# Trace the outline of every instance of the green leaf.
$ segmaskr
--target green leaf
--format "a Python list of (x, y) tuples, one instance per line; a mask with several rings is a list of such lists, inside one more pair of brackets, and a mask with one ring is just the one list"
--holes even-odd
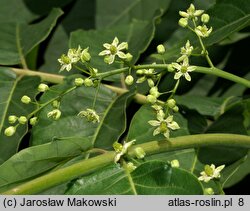
[[(92, 57), (91, 61), (91, 65), (98, 69), (101, 72), (105, 72), (109, 70), (119, 68), (121, 64), (113, 64), (111, 65), (105, 64), (103, 60), (104, 58), (97, 55), (104, 50), (103, 45), (105, 43), (111, 43), (116, 36), (120, 42), (128, 42), (128, 51), (133, 55), (133, 59), (132, 63), (135, 63), (138, 59), (141, 53), (143, 53), (147, 48), (153, 37), (155, 29), (155, 19), (159, 17), (163, 14), (159, 11), (152, 20), (148, 21), (133, 20), (130, 24), (122, 25), (115, 26), (111, 28), (99, 30), (92, 30), (86, 31), (82, 30), (78, 30), (72, 33), (70, 39), (70, 47), (77, 48), (79, 44), (83, 48), (90, 47), (89, 50)], [(111, 78), (114, 79), (114, 77)]]
[(220, 114), (221, 112), (221, 107), (225, 99), (221, 98), (212, 97), (196, 96), (191, 96), (187, 95), (189, 96), (175, 96), (175, 97), (177, 104), (183, 105), (191, 109), (197, 110), (200, 114), (208, 116), (216, 116)]
[(71, 139), (59, 140), (49, 143), (37, 146), (30, 147), (21, 151), (13, 156), (8, 160), (0, 166), (0, 191), (2, 191), (7, 185), (29, 179), (42, 173), (46, 172), (59, 165), (81, 154), (87, 150), (91, 147), (91, 143), (87, 140), (83, 138), (80, 139), (72, 138)]
[(228, 188), (238, 183), (239, 182), (246, 176), (250, 173), (250, 167), (249, 169), (250, 161), (250, 152), (248, 152), (248, 154), (244, 157), (230, 165), (226, 167), (223, 171), (222, 178), (221, 178), (223, 185), (224, 188)]
[(57, 19), (62, 15), (62, 11), (59, 9), (53, 9), (49, 15), (42, 21), (36, 24), (30, 25), (24, 23), (6, 22), (1, 22), (0, 41), (0, 64), (5, 65), (13, 65), (21, 63), (24, 65), (25, 61), (24, 60), (25, 56), (36, 46), (48, 37), (48, 36), (56, 23)]
[(164, 195), (162, 194), (176, 195), (180, 194), (182, 195), (203, 194), (203, 190), (201, 185), (197, 178), (191, 174), (184, 170), (175, 168), (171, 168), (167, 163), (159, 161), (150, 161), (140, 165), (138, 168), (131, 173), (126, 172), (124, 169), (114, 164), (96, 172), (88, 176), (83, 177), (77, 180), (69, 189), (65, 194), (70, 194), (93, 195), (97, 194), (118, 195), (122, 194), (125, 195)]
[[(161, 134), (157, 135), (158, 136), (153, 136), (153, 132), (156, 128), (147, 123), (149, 122), (147, 121), (156, 119), (156, 114), (154, 110), (148, 105), (143, 105), (136, 113), (133, 118), (131, 123), (130, 126), (128, 134), (128, 140), (136, 139), (136, 144), (143, 143), (148, 141), (157, 140), (162, 140), (166, 138)], [(180, 129), (173, 131), (170, 132), (170, 137), (175, 137), (179, 136), (188, 135), (189, 133), (188, 129), (187, 128), (187, 123), (186, 119), (183, 118), (181, 114), (176, 113), (175, 115), (174, 113), (174, 120), (179, 124), (180, 128)]]
[(98, 148), (104, 148), (108, 149), (112, 148), (112, 144), (116, 141), (118, 141), (119, 137), (125, 132), (127, 124), (126, 113), (127, 104), (130, 99), (134, 96), (135, 92), (135, 90), (134, 90), (117, 97), (109, 106), (105, 111), (104, 115), (96, 130), (92, 140), (92, 143), (94, 143), (94, 146)]
[[(210, 126), (207, 130), (206, 133), (218, 133), (216, 132), (225, 133), (240, 134), (247, 135), (247, 133), (246, 129), (243, 124), (244, 120), (243, 112), (244, 110), (242, 103), (238, 103), (230, 109), (228, 110), (222, 115), (212, 124)], [(204, 147), (200, 149), (199, 154), (199, 159), (202, 163), (209, 164), (214, 163), (215, 165), (228, 164), (229, 164), (238, 160), (246, 155), (248, 151), (248, 149), (242, 148), (238, 148), (224, 147), (217, 146), (213, 147)]]
[(2, 163), (11, 156), (18, 151), (19, 145), (23, 137), (27, 132), (28, 128), (27, 125), (22, 125), (18, 126), (16, 132), (13, 136), (9, 137), (4, 135), (4, 130), (11, 125), (8, 122), (8, 116), (11, 115), (22, 116), (26, 116), (34, 110), (36, 106), (32, 104), (23, 104), (21, 101), (21, 96), (25, 95), (29, 96), (33, 101), (37, 92), (37, 87), (41, 80), (37, 77), (18, 77), (15, 73), (11, 71), (6, 68), (0, 68), (0, 91), (1, 95), (0, 102), (0, 164)]
[(0, 0), (0, 6), (1, 4), (0, 11), (0, 22), (6, 22), (6, 20), (10, 22), (25, 23), (27, 23), (34, 20), (36, 17), (37, 19), (37, 15), (31, 12), (27, 7), (24, 1), (8, 0)]
[(153, 0), (155, 1), (147, 0), (136, 0), (138, 1), (130, 0), (125, 1), (121, 0), (108, 0), (104, 1), (100, 0), (97, 0), (96, 5), (96, 28), (109, 28), (117, 25), (121, 25), (131, 23), (133, 19), (148, 21), (153, 19), (157, 10), (166, 11), (170, 3), (170, 0)]

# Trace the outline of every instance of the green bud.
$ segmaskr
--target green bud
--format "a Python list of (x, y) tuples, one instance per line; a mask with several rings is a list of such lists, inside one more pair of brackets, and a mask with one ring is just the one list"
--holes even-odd
[(179, 107), (177, 106), (175, 106), (171, 109), (173, 109), (173, 111), (177, 113), (179, 111)]
[(84, 85), (87, 87), (90, 87), (94, 85), (92, 80), (88, 78), (87, 77), (84, 81)]
[(118, 153), (122, 151), (123, 145), (117, 142), (114, 142), (113, 145), (114, 150)]
[(28, 119), (24, 116), (20, 116), (18, 119), (19, 123), (22, 124), (26, 124), (27, 120)]
[(135, 154), (138, 159), (143, 159), (144, 158), (146, 154), (144, 150), (142, 150), (144, 149), (140, 147), (136, 147), (135, 150)]
[(185, 28), (188, 24), (188, 19), (186, 18), (180, 18), (178, 23), (180, 26)]
[(176, 168), (178, 168), (180, 165), (178, 160), (176, 159), (174, 160), (173, 160), (169, 163), (171, 163), (171, 167)]
[(53, 108), (59, 108), (60, 104), (61, 103), (57, 100), (54, 100), (52, 103)]
[(155, 86), (151, 88), (149, 92), (151, 92), (149, 93), (157, 98), (161, 95), (160, 94), (158, 91), (158, 87)]
[(59, 119), (61, 115), (61, 111), (59, 109), (55, 109), (53, 110), (46, 115), (48, 116), (46, 117), (51, 118), (55, 120), (58, 120)]
[(86, 62), (90, 61), (91, 57), (91, 56), (88, 51), (89, 48), (86, 48), (82, 51), (81, 56), (81, 60), (82, 62)]
[(167, 106), (173, 109), (176, 105), (176, 101), (174, 99), (170, 99), (168, 100), (167, 101)]
[(209, 22), (210, 18), (211, 17), (207, 14), (203, 14), (201, 17), (201, 21), (204, 23), (205, 23)]
[(25, 104), (29, 104), (31, 102), (31, 98), (25, 95), (21, 98), (21, 102)]
[(133, 172), (136, 168), (136, 167), (132, 162), (128, 162), (125, 167), (128, 171), (129, 173)]
[(149, 94), (149, 96), (148, 94), (146, 98), (147, 102), (148, 102), (152, 104), (155, 104), (157, 100), (157, 98), (153, 95)]
[(6, 136), (10, 136), (14, 135), (15, 131), (16, 133), (16, 128), (13, 126), (9, 126), (11, 127), (6, 128), (4, 132), (4, 133)]
[(154, 85), (155, 85), (153, 80), (150, 78), (148, 79), (147, 80), (149, 87), (154, 87)]
[(49, 88), (47, 84), (41, 83), (40, 85), (39, 83), (38, 90), (40, 92), (44, 92), (48, 90)]
[(38, 118), (36, 117), (34, 117), (29, 120), (30, 125), (34, 126), (38, 121)]
[(174, 72), (175, 70), (172, 65), (173, 64), (168, 65), (167, 68), (168, 72)]
[(141, 75), (145, 73), (145, 70), (144, 69), (140, 69), (136, 71), (136, 74)]
[(130, 62), (133, 58), (133, 56), (129, 53), (127, 53), (126, 56), (125, 60), (126, 62)]
[(157, 50), (158, 54), (164, 54), (165, 53), (165, 49), (164, 45), (161, 44), (157, 46)]
[(12, 124), (13, 124), (17, 121), (18, 117), (14, 115), (10, 115), (8, 118), (9, 123)]
[(133, 76), (132, 75), (128, 75), (125, 79), (126, 86), (127, 85), (129, 86), (133, 84), (134, 80)]
[(204, 194), (207, 195), (213, 195), (214, 194), (214, 190), (211, 188), (205, 188), (204, 190)]
[(82, 86), (84, 82), (85, 81), (81, 78), (76, 78), (74, 82), (76, 86)]

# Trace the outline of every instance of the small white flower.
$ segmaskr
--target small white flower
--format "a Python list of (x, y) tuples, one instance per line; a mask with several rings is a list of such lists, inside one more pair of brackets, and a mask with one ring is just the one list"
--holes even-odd
[(120, 147), (115, 146), (113, 145), (115, 150), (117, 153), (114, 159), (114, 162), (117, 163), (120, 159), (121, 157), (127, 153), (128, 148), (132, 146), (136, 141), (135, 138), (134, 140), (127, 142), (126, 142), (122, 145), (118, 143), (120, 146)]
[(208, 27), (205, 25), (201, 26), (197, 26), (195, 29), (195, 33), (199, 36), (204, 37), (208, 37), (212, 31), (212, 27), (211, 26), (209, 30)]
[(194, 5), (192, 4), (190, 4), (190, 6), (187, 10), (186, 12), (182, 11), (179, 11), (180, 16), (184, 17), (185, 18), (193, 18), (201, 15), (204, 11), (205, 10), (196, 10)]
[(72, 64), (73, 64), (79, 61), (81, 57), (81, 54), (82, 50), (80, 46), (78, 46), (78, 49), (73, 48), (68, 50), (67, 55), (63, 54), (61, 56), (58, 60), (58, 62), (59, 62), (61, 66), (60, 71), (63, 71), (65, 68), (68, 72), (69, 71), (72, 69)]
[(59, 119), (61, 115), (61, 111), (59, 109), (55, 109), (53, 110), (49, 112), (48, 111), (47, 117), (50, 118), (55, 119), (53, 120), (58, 120)]
[(181, 52), (182, 56), (176, 60), (178, 61), (176, 62), (180, 62), (184, 60), (191, 55), (191, 54), (193, 50), (193, 46), (191, 46), (189, 41), (188, 39), (186, 43), (184, 48), (183, 46), (181, 49)]
[(116, 54), (119, 58), (123, 59), (127, 59), (127, 58), (126, 54), (121, 50), (127, 50), (128, 48), (128, 44), (127, 42), (123, 42), (119, 44), (119, 41), (117, 37), (115, 37), (111, 44), (105, 43), (102, 45), (107, 49), (102, 51), (99, 54), (99, 56), (105, 56), (105, 62), (109, 63), (107, 64), (112, 64), (114, 62)]
[(91, 109), (87, 108), (89, 109), (84, 110), (80, 112), (79, 112), (78, 116), (83, 117), (85, 117), (89, 122), (98, 123), (100, 122), (99, 116), (96, 112), (95, 110)]
[(216, 168), (214, 164), (209, 165), (205, 165), (204, 172), (203, 170), (200, 174), (202, 175), (198, 178), (200, 181), (203, 181), (207, 183), (208, 182), (213, 179), (219, 179), (221, 175), (220, 174), (220, 173), (225, 166), (226, 165), (222, 165)]
[(182, 64), (174, 63), (172, 63), (173, 69), (174, 67), (177, 71), (174, 76), (174, 79), (178, 80), (181, 76), (184, 76), (186, 80), (191, 81), (191, 75), (190, 77), (189, 72), (191, 72), (195, 70), (196, 68), (196, 66), (189, 66), (188, 58), (185, 58)]
[(162, 109), (157, 112), (157, 120), (152, 120), (148, 121), (149, 124), (155, 127), (158, 127), (154, 130), (153, 135), (153, 136), (157, 135), (161, 133), (162, 134), (168, 139), (169, 137), (170, 130), (168, 129), (175, 130), (180, 128), (177, 122), (173, 121), (173, 116), (171, 115), (166, 118), (165, 119), (165, 115)]

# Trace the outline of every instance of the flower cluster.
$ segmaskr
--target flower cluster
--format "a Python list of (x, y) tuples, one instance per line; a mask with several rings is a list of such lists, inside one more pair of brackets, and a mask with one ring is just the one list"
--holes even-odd
[(117, 142), (116, 141), (113, 145), (113, 147), (116, 153), (116, 155), (114, 159), (114, 162), (117, 163), (120, 159), (121, 157), (127, 153), (128, 148), (132, 146), (136, 141), (137, 140), (131, 140), (133, 141), (126, 142), (125, 141), (123, 145)]
[[(185, 13), (185, 11), (179, 11), (180, 16), (182, 16), (182, 18), (180, 18), (179, 23), (180, 26), (185, 27), (189, 26), (189, 20), (191, 20), (192, 21), (194, 25), (194, 29), (193, 29), (196, 34), (201, 37), (208, 37), (212, 31), (212, 27), (208, 28), (205, 24), (206, 23), (208, 23), (210, 18), (209, 15), (204, 13), (204, 10), (196, 10), (194, 5), (192, 4), (190, 4), (190, 6)], [(202, 25), (196, 26), (196, 22), (199, 20), (198, 17), (200, 17), (200, 20), (202, 23)]]
[(72, 69), (72, 65), (77, 63), (79, 61), (83, 62), (81, 63), (89, 62), (91, 58), (91, 56), (88, 51), (89, 49), (88, 47), (84, 49), (82, 49), (79, 45), (78, 48), (70, 48), (67, 53), (67, 55), (63, 54), (61, 56), (58, 60), (61, 66), (60, 71), (66, 70), (69, 71)]
[(154, 81), (159, 78), (159, 73), (154, 70), (155, 69), (149, 68), (151, 69), (141, 69), (136, 71), (136, 75), (137, 74), (139, 78), (137, 79), (136, 83), (140, 83), (138, 84), (145, 82), (143, 81), (147, 81), (147, 82), (149, 86), (149, 87), (153, 87), (155, 84), (155, 82)]

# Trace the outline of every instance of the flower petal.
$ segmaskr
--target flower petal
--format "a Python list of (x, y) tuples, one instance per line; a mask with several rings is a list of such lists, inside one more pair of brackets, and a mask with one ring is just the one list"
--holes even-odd
[(176, 74), (175, 72), (174, 79), (178, 80), (183, 74), (181, 72), (177, 72)]
[(160, 122), (156, 120), (151, 120), (147, 122), (152, 126), (159, 126), (160, 124)]
[(175, 130), (180, 128), (177, 122), (174, 121), (170, 123), (169, 122), (168, 126), (170, 129)]
[(153, 136), (155, 136), (159, 134), (160, 134), (160, 128), (159, 127), (155, 129), (153, 133)]
[(104, 50), (102, 51), (97, 55), (102, 56), (111, 54), (110, 50)]
[(187, 73), (184, 73), (185, 78), (187, 81), (191, 81), (191, 79), (190, 75), (186, 72)]
[(169, 130), (168, 130), (163, 134), (168, 140), (169, 138)]
[(128, 43), (127, 42), (123, 42), (117, 46), (118, 51), (119, 50), (128, 49)]
[(117, 54), (119, 58), (126, 59), (127, 58), (125, 53), (121, 52), (123, 51), (119, 51), (115, 54)]
[(115, 37), (111, 45), (114, 45), (116, 48), (119, 42), (118, 38), (116, 37)]
[(181, 68), (181, 64), (180, 66), (178, 63), (172, 63), (172, 67), (178, 70), (182, 69)]
[(107, 43), (104, 43), (103, 45), (106, 49), (110, 49), (111, 45)]

